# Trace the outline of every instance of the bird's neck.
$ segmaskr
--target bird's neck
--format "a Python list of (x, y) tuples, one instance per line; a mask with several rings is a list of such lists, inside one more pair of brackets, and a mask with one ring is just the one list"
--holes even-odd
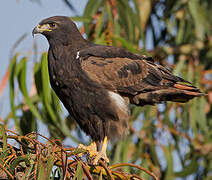
[(81, 36), (69, 37), (70, 36), (61, 38), (53, 37), (55, 38), (48, 38), (47, 36), (47, 38), (49, 42), (51, 48), (52, 46), (52, 49), (60, 47), (62, 48), (63, 47), (67, 49), (68, 46), (69, 51), (76, 52), (84, 47), (85, 47), (90, 43), (86, 40), (80, 35)]

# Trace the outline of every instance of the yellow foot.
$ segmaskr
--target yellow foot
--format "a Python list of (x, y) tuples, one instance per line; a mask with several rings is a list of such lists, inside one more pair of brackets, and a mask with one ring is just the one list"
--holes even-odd
[[(85, 146), (81, 144), (79, 144), (78, 148), (81, 149), (85, 150), (89, 155), (87, 158), (88, 162), (94, 165), (97, 165), (99, 160), (103, 160), (104, 162), (109, 163), (109, 159), (108, 159), (106, 154), (107, 144), (108, 142), (107, 137), (105, 137), (102, 145), (101, 151), (99, 151), (98, 153), (96, 144), (97, 143), (93, 142), (88, 146)], [(84, 154), (82, 153), (79, 155), (81, 156)]]
[(97, 156), (94, 158), (92, 163), (93, 165), (97, 165), (99, 161), (99, 160), (103, 160), (104, 162), (109, 163), (109, 160), (106, 154), (106, 152), (105, 152), (99, 151), (101, 152), (98, 152)]
[[(89, 155), (93, 157), (93, 156), (97, 156), (98, 151), (97, 153), (97, 147), (95, 142), (93, 142), (88, 146), (84, 146), (83, 144), (79, 144), (78, 147), (78, 148), (86, 151), (90, 154)], [(83, 153), (81, 153), (80, 155), (81, 157)]]
[(100, 153), (99, 151), (96, 157), (94, 158), (93, 163), (95, 165), (97, 165), (99, 160), (101, 160), (101, 158), (104, 162), (109, 163), (109, 159), (107, 158), (106, 151), (108, 142), (107, 137), (108, 136), (105, 136), (102, 146)]

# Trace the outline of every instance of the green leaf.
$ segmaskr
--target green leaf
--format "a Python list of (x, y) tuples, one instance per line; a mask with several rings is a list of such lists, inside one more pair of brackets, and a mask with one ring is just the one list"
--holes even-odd
[(39, 160), (37, 167), (37, 175), (36, 179), (44, 179), (42, 180), (46, 179), (46, 176), (47, 178), (45, 171), (46, 173), (46, 169), (45, 164), (42, 160), (40, 155), (38, 162)]
[(15, 54), (11, 60), (9, 67), (9, 81), (10, 97), (10, 103), (12, 116), (14, 120), (15, 124), (16, 127), (19, 133), (21, 133), (21, 130), (19, 125), (19, 121), (16, 115), (15, 104), (15, 76), (16, 68), (17, 58), (18, 54)]
[(121, 37), (117, 35), (114, 36), (115, 39), (120, 41), (122, 44), (122, 46), (126, 48), (130, 51), (134, 53), (138, 52), (137, 51), (130, 42)]
[(21, 91), (25, 98), (29, 97), (28, 96), (28, 93), (26, 85), (26, 64), (27, 60), (25, 56), (24, 59), (23, 57), (19, 63), (16, 68), (17, 68), (17, 72), (16, 70), (19, 86), (19, 87)]
[(98, 10), (101, 5), (101, 4), (105, 3), (105, 0), (89, 0), (87, 3), (87, 4), (84, 11), (83, 17), (86, 18), (90, 19), (90, 21), (85, 23), (84, 24), (85, 31), (88, 36), (90, 33), (90, 29), (89, 27), (93, 16)]
[(83, 175), (83, 173), (82, 164), (80, 160), (78, 163), (76, 172), (73, 178), (73, 180), (75, 180), (82, 179)]
[(170, 145), (167, 147), (163, 146), (164, 153), (166, 158), (167, 164), (165, 174), (165, 178), (163, 178), (169, 180), (174, 179), (174, 174), (173, 163), (173, 159), (172, 154), (174, 149), (172, 145)]
[(69, 18), (73, 21), (78, 21), (86, 23), (89, 23), (90, 22), (90, 18), (83, 17), (77, 16), (73, 16), (75, 17), (71, 17)]
[[(37, 132), (37, 122), (35, 117), (31, 111), (29, 110), (31, 109), (26, 109), (28, 110), (24, 110), (22, 116), (20, 118), (20, 126), (23, 133), (23, 135), (25, 135), (32, 132)], [(30, 122), (29, 120), (30, 118)]]
[(36, 62), (34, 65), (34, 79), (36, 87), (36, 89), (38, 93), (38, 94), (41, 98), (42, 96), (43, 91), (42, 93), (43, 88), (42, 85), (41, 81), (42, 83), (41, 70), (41, 63)]
[(191, 159), (191, 163), (190, 161), (189, 164), (184, 167), (183, 166), (183, 170), (179, 172), (175, 172), (175, 176), (178, 177), (185, 178), (189, 175), (193, 174), (194, 173), (198, 170), (198, 162), (196, 157), (195, 156)]
[(45, 166), (44, 168), (43, 164), (39, 164), (39, 166), (37, 174), (37, 179), (46, 179), (45, 172)]
[(176, 45), (178, 45), (182, 43), (183, 43), (184, 39), (184, 35), (183, 37), (184, 33), (185, 27), (185, 20), (181, 20), (178, 28), (178, 31), (176, 39)]
[(7, 135), (4, 127), (1, 123), (0, 125), (0, 139), (2, 140), (3, 144), (3, 152), (6, 152), (7, 150)]
[(10, 165), (9, 171), (10, 169), (11, 174), (14, 174), (15, 170), (16, 169), (18, 165), (20, 165), (21, 162), (24, 162), (25, 166), (30, 166), (29, 156), (19, 156), (15, 159), (14, 159)]
[(17, 75), (18, 77), (18, 83), (21, 91), (24, 97), (25, 102), (26, 100), (26, 105), (28, 106), (35, 117), (39, 119), (43, 119), (42, 118), (40, 114), (37, 109), (37, 108), (32, 102), (30, 96), (29, 98), (26, 82), (26, 66), (27, 60), (24, 56), (24, 58), (22, 58), (19, 64), (20, 65), (20, 69)]
[(30, 175), (34, 169), (35, 164), (32, 165), (26, 169), (26, 173), (25, 180), (28, 180), (30, 176)]
[(125, 28), (127, 35), (127, 37), (126, 38), (132, 42), (134, 41), (135, 33), (134, 24), (135, 26), (134, 21), (135, 16), (134, 18), (133, 13), (133, 12), (128, 2), (129, 1), (117, 1), (118, 7), (119, 12), (122, 18), (120, 20), (122, 24)]
[(105, 6), (102, 11), (102, 13), (99, 19), (96, 30), (96, 38), (97, 40), (100, 36), (103, 28), (105, 15), (106, 7), (107, 6)]
[(47, 167), (46, 165), (47, 173), (47, 179), (50, 179), (51, 174), (53, 166), (54, 166), (54, 159), (55, 157), (51, 155), (50, 155), (47, 160)]
[(179, 61), (176, 66), (174, 70), (173, 69), (173, 74), (178, 75), (180, 75), (180, 73), (183, 68), (185, 63), (185, 59), (183, 59)]
[(204, 34), (205, 36), (206, 29), (208, 29), (208, 20), (205, 15), (206, 9), (204, 9), (200, 2), (201, 1), (195, 0), (191, 0), (193, 1), (188, 1), (188, 6), (195, 23), (195, 29), (197, 38), (201, 39), (202, 41), (204, 38)]
[(201, 130), (207, 134), (208, 130), (209, 132), (207, 121), (207, 117), (205, 112), (205, 108), (203, 107), (206, 107), (207, 103), (206, 98), (204, 97), (200, 97), (202, 98), (199, 98), (197, 105), (196, 111), (198, 112), (198, 116), (197, 121)]
[(51, 96), (51, 92), (49, 84), (49, 77), (48, 68), (47, 53), (44, 53), (41, 58), (41, 67), (42, 87), (43, 88), (42, 92), (43, 92), (42, 96), (44, 105), (48, 113), (55, 125), (58, 125), (59, 128), (59, 125), (54, 112), (51, 106), (52, 102)]

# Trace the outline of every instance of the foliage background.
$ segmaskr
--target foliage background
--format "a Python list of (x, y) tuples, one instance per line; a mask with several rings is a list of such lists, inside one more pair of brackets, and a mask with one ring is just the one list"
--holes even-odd
[[(132, 116), (130, 122), (130, 133), (128, 137), (122, 141), (110, 145), (108, 152), (110, 158), (111, 164), (119, 162), (129, 162), (140, 165), (153, 172), (161, 179), (203, 179), (208, 180), (212, 178), (212, 82), (212, 24), (210, 16), (212, 9), (212, 0), (207, 0), (203, 1), (199, 0), (180, 0), (176, 1), (158, 0), (88, 0), (82, 16), (78, 16), (72, 17), (73, 20), (82, 22), (83, 24), (80, 28), (81, 33), (89, 40), (101, 44), (119, 46), (125, 47), (132, 52), (140, 54), (154, 57), (155, 61), (173, 70), (174, 73), (190, 81), (204, 92), (208, 93), (208, 96), (195, 99), (186, 104), (170, 103), (170, 102), (155, 106), (137, 107), (131, 106)], [(33, 55), (21, 53), (21, 51), (13, 51), (8, 70), (0, 83), (0, 95), (8, 81), (10, 92), (10, 103), (11, 111), (6, 118), (2, 119), (2, 123), (6, 128), (9, 122), (14, 122), (16, 129), (19, 134), (24, 135), (33, 131), (37, 133), (37, 125), (40, 120), (47, 126), (50, 133), (50, 138), (55, 138), (63, 140), (68, 137), (72, 143), (88, 143), (87, 139), (81, 132), (76, 124), (67, 116), (58, 99), (49, 86), (46, 53), (38, 54), (36, 43), (33, 46)], [(146, 179), (150, 177), (129, 168), (125, 168), (125, 172), (136, 173)], [(64, 1), (71, 11), (76, 11), (73, 7), (71, 1)], [(29, 70), (29, 60), (34, 59), (33, 68)]]

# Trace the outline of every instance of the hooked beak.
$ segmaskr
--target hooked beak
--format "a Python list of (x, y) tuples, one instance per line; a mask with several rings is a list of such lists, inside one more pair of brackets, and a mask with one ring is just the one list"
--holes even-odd
[(33, 38), (35, 34), (42, 33), (45, 31), (52, 31), (49, 26), (48, 24), (43, 24), (45, 25), (39, 25), (34, 28), (32, 32), (32, 33)]
[(32, 32), (32, 35), (34, 39), (34, 35), (40, 33), (38, 26), (34, 28)]

